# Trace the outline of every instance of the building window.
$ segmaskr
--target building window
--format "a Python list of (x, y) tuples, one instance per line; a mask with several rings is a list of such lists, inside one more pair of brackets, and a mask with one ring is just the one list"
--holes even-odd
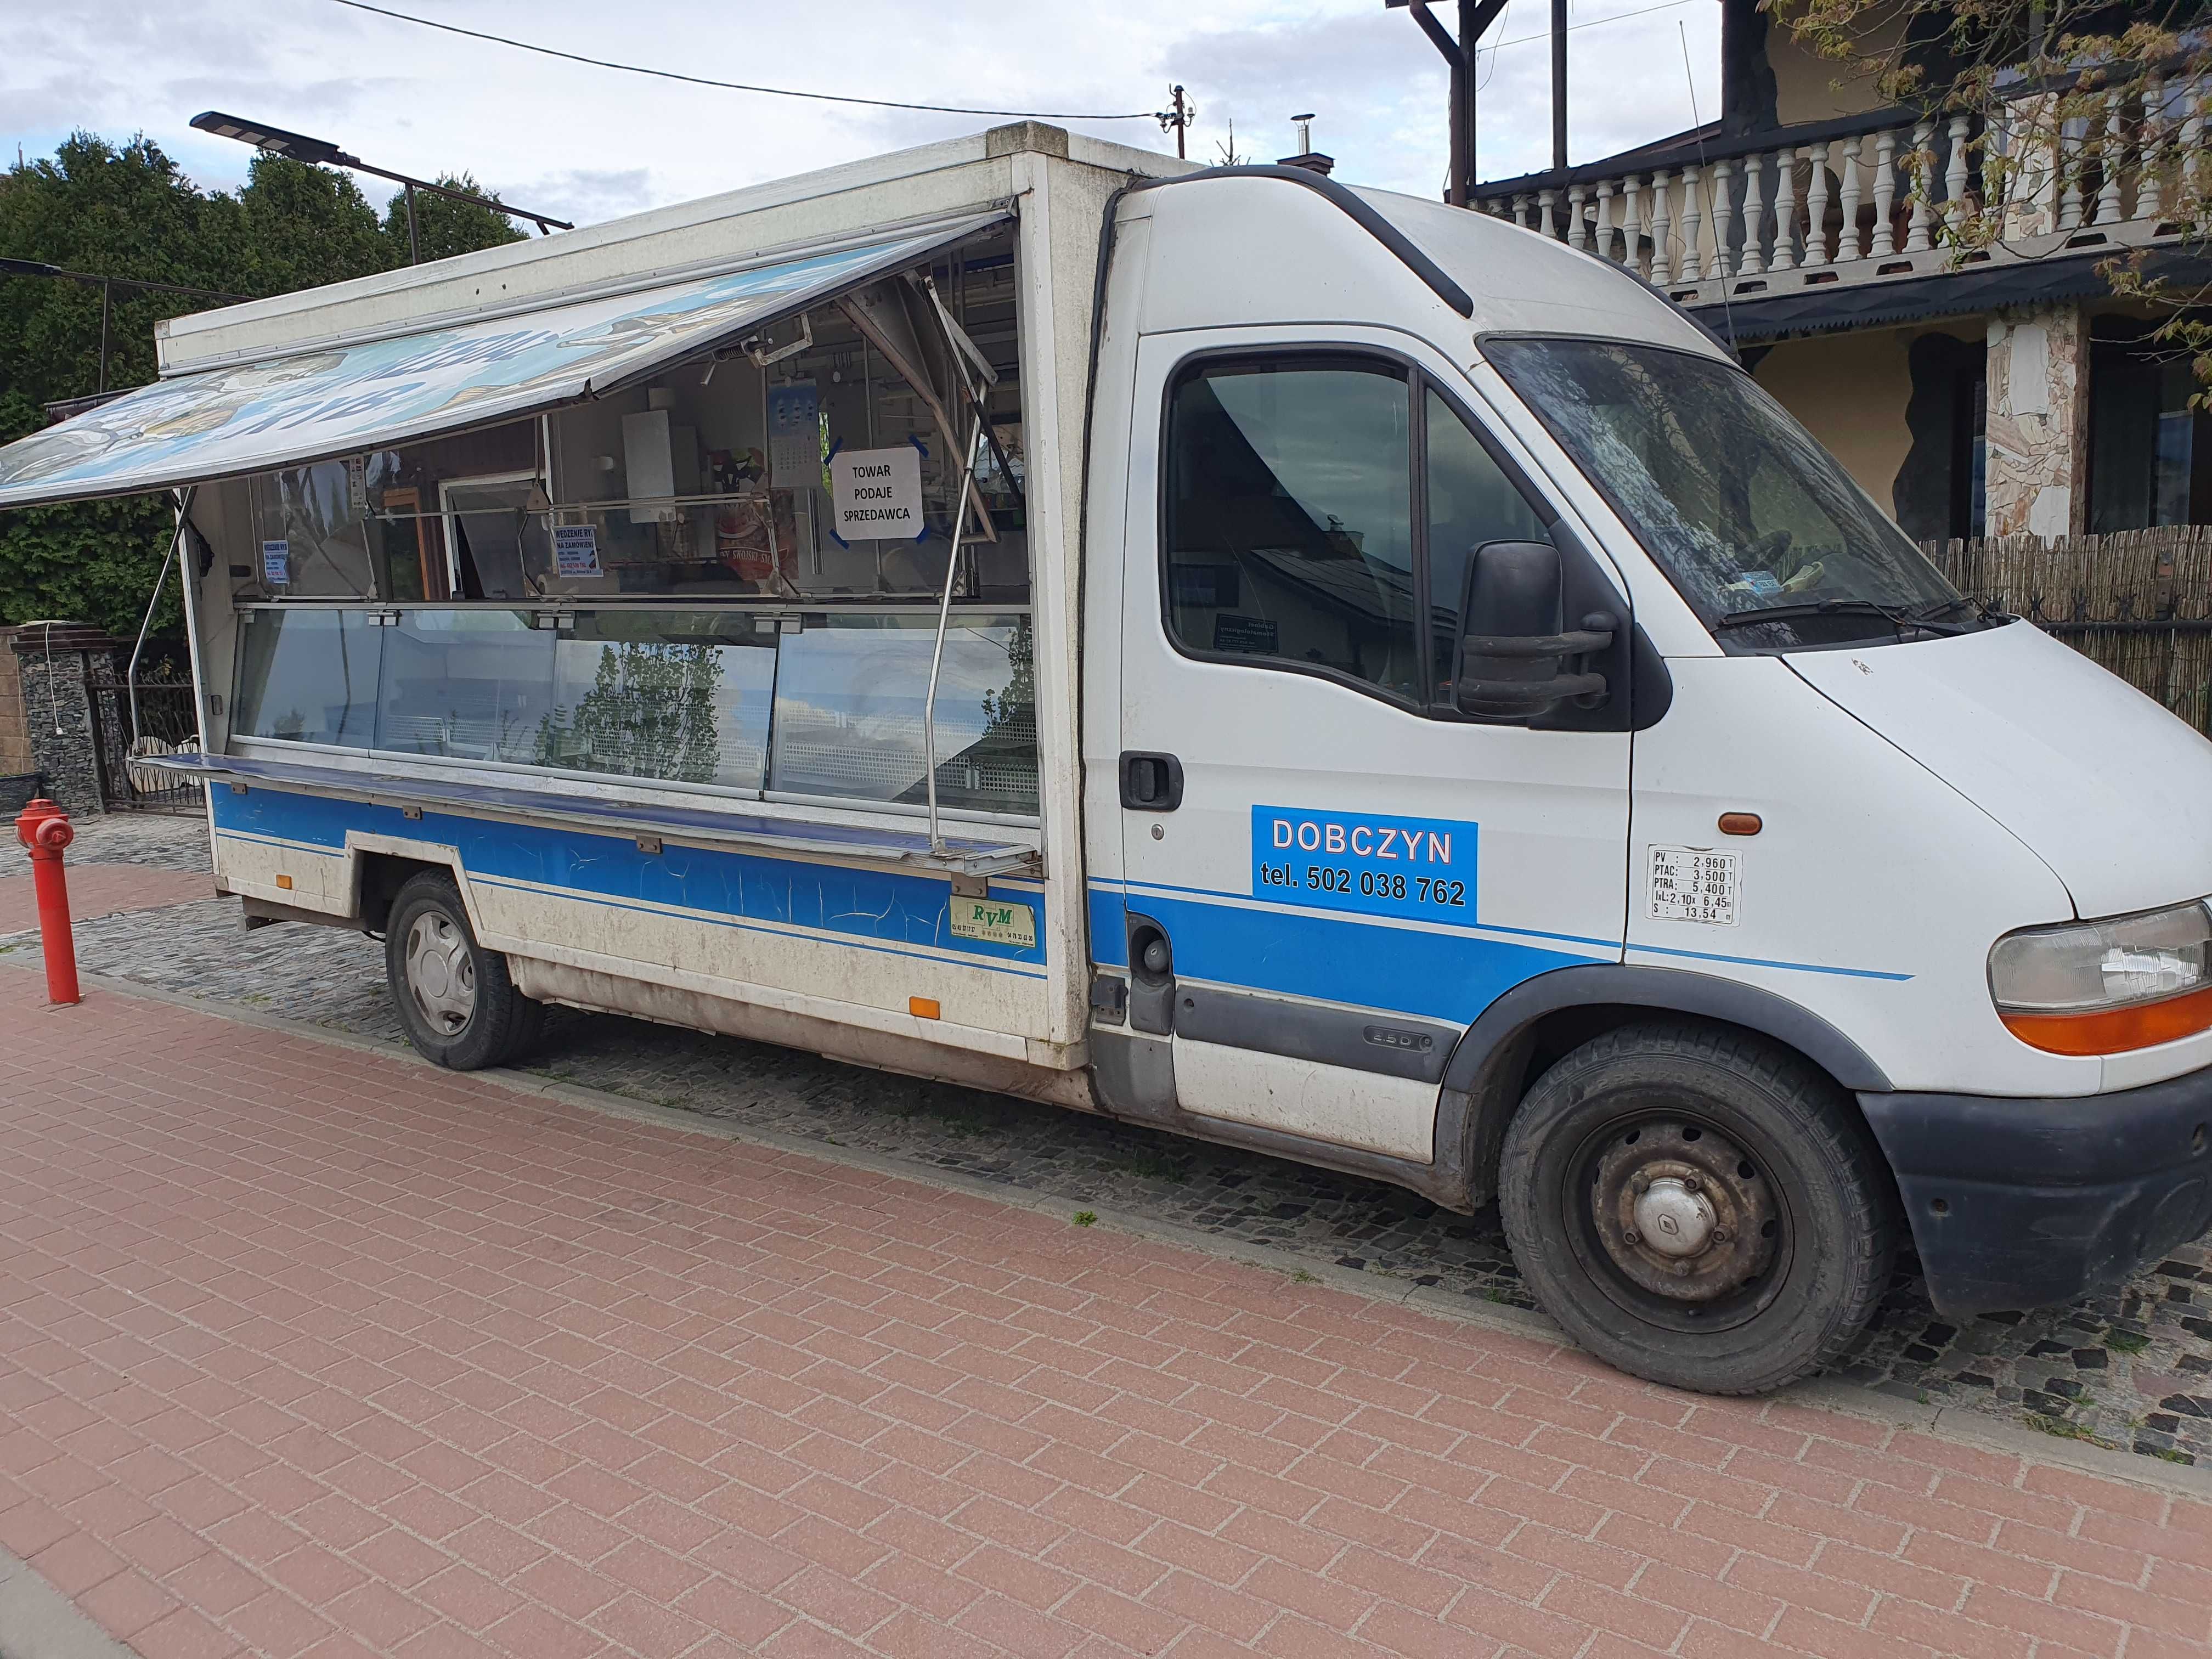
[(2092, 339), (2089, 404), (2089, 530), (2102, 534), (2164, 526), (2212, 523), (2212, 433), (2204, 414), (2191, 406), (2197, 388), (2190, 352), (2143, 337), (2148, 325), (2118, 319), (2100, 319), (2117, 337)]

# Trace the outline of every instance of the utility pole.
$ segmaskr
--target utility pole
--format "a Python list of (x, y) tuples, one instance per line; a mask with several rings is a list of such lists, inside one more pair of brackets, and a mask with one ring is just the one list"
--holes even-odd
[(1450, 205), (1469, 206), (1477, 180), (1476, 106), (1476, 52), (1480, 38), (1504, 10), (1506, 0), (1458, 0), (1458, 39), (1430, 12), (1430, 0), (1385, 0), (1386, 7), (1408, 9), (1419, 26), (1444, 58), (1449, 70), (1449, 165), (1445, 199)]
[(1553, 167), (1557, 171), (1568, 167), (1567, 106), (1567, 0), (1553, 0), (1551, 33), (1551, 70), (1552, 86)]
[(1176, 153), (1179, 159), (1187, 159), (1187, 131), (1194, 120), (1196, 110), (1186, 101), (1184, 86), (1176, 83), (1171, 88), (1172, 108), (1158, 113), (1157, 117), (1164, 131), (1172, 130), (1176, 134)]

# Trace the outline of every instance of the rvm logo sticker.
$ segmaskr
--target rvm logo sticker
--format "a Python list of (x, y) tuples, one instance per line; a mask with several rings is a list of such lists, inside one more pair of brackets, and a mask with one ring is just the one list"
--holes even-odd
[(1253, 896), (1291, 904), (1468, 925), (1475, 921), (1479, 824), (1468, 821), (1413, 818), (1255, 805), (1251, 812)]

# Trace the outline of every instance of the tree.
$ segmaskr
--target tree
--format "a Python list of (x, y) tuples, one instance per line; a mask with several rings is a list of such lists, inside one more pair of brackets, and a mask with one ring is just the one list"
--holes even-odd
[[(2131, 171), (2160, 203), (2159, 218), (2179, 228), (2184, 248), (2200, 254), (2212, 240), (2212, 173), (2193, 149), (2210, 137), (2206, 72), (2212, 70), (2212, 5), (2202, 0), (1765, 0), (1796, 40), (1840, 66), (1840, 78), (1869, 82), (1884, 101), (1917, 106), (1934, 118), (1965, 114), (1974, 122), (1968, 156), (1981, 181), (1966, 211), (1935, 215), (1938, 232), (1963, 257), (1976, 249), (2055, 231), (2060, 193), (2069, 188), (2094, 194), (2111, 175)], [(2212, 295), (2212, 287), (2166, 275), (2157, 250), (2136, 250), (2099, 266), (2116, 293), (2148, 301), (2165, 314), (2154, 337), (2193, 356), (2199, 386), (2212, 386), (2212, 324), (2196, 313)], [(1917, 197), (1933, 201), (1937, 156), (1924, 149), (1904, 158)]]
[[(418, 191), (416, 199), (416, 229), (422, 261), (428, 262), (485, 247), (525, 240), (525, 233), (506, 216), (483, 207)], [(407, 263), (410, 249), (405, 191), (394, 193), (383, 220), (383, 234), (396, 253), (395, 264)], [(468, 173), (442, 175), (434, 181), (448, 188), (478, 195), (489, 193)]]
[(724, 676), (721, 651), (714, 646), (606, 642), (601, 646), (592, 685), (570, 710), (552, 712), (542, 718), (536, 741), (535, 764), (647, 778), (713, 783), (720, 763), (720, 729), (715, 697)]
[[(246, 184), (235, 193), (201, 191), (155, 144), (141, 136), (120, 146), (79, 131), (45, 156), (0, 173), (0, 255), (45, 262), (71, 270), (252, 295), (276, 294), (391, 270), (409, 261), (404, 204), (381, 220), (349, 174), (271, 156), (256, 156)], [(173, 530), (173, 508), (166, 495), (0, 513), (0, 623), (65, 617), (127, 638), (136, 633)], [(0, 276), (0, 444), (43, 427), (45, 404), (100, 389), (101, 290), (49, 278)], [(108, 390), (145, 385), (156, 376), (153, 328), (158, 320), (207, 307), (205, 300), (115, 289), (109, 319)], [(426, 260), (519, 239), (520, 233), (489, 210), (427, 196)], [(173, 580), (155, 622), (156, 632), (173, 636), (180, 629), (180, 593)]]

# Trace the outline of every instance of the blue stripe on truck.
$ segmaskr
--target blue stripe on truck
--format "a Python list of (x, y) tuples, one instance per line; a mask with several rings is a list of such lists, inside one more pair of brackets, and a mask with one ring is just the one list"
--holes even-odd
[[(283, 840), (343, 852), (349, 829), (453, 848), (467, 874), (555, 889), (580, 899), (663, 906), (818, 932), (830, 943), (865, 941), (921, 946), (978, 958), (976, 965), (1045, 963), (1042, 917), (1036, 945), (1025, 948), (956, 938), (950, 931), (948, 880), (803, 860), (668, 845), (657, 855), (640, 852), (633, 837), (592, 835), (574, 830), (425, 811), (421, 820), (408, 820), (397, 807), (255, 787), (241, 796), (218, 787), (211, 792), (216, 829), (222, 834)], [(1035, 905), (1036, 890), (994, 884), (996, 895)]]
[(1170, 935), (1176, 973), (1195, 980), (1469, 1024), (1497, 997), (1527, 979), (1559, 968), (1618, 959), (1619, 947), (1595, 943), (1603, 956), (1563, 951), (1458, 931), (1434, 930), (1273, 908), (1152, 886), (1121, 888), (1100, 883), (1089, 890), (1094, 960), (1103, 965), (1127, 965), (1123, 906), (1158, 921)]

